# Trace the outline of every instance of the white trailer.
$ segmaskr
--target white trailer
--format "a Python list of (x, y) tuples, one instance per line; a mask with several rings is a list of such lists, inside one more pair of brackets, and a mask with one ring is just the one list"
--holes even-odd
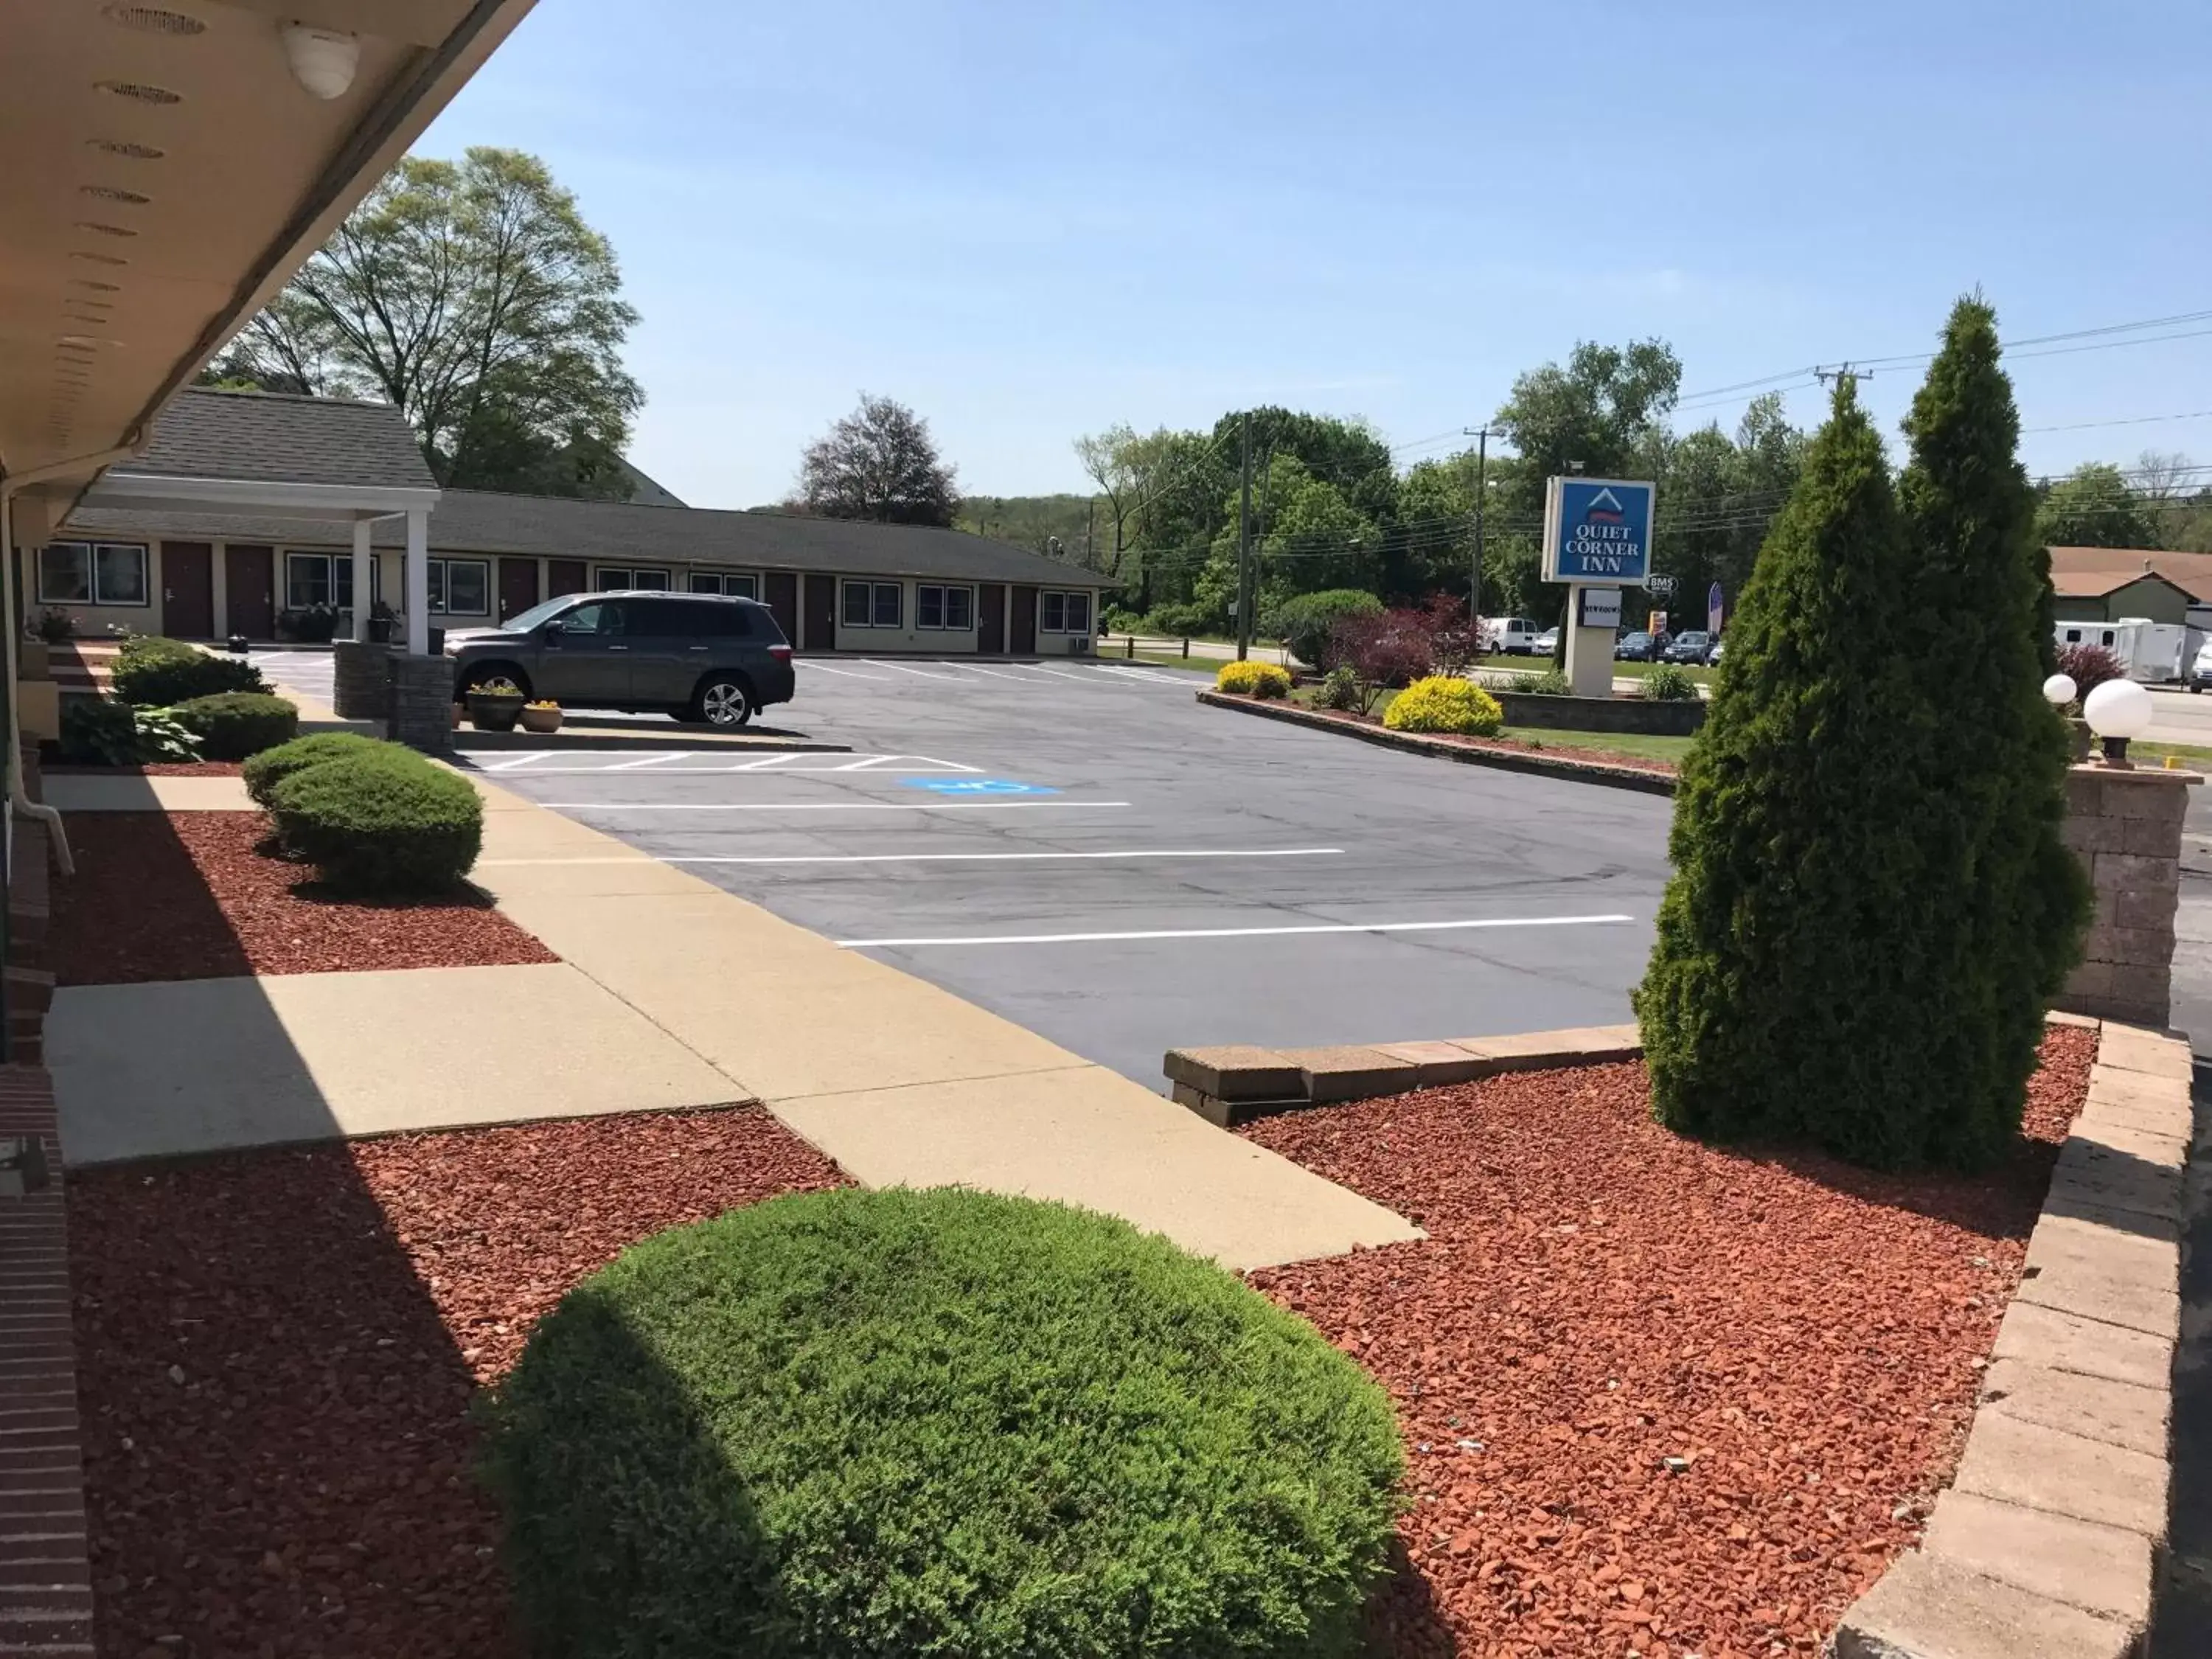
[(2105, 622), (2062, 622), (2056, 626), (2055, 635), (2058, 648), (2083, 644), (2102, 647), (2118, 658), (2130, 678), (2149, 684), (2174, 683), (2185, 678), (2193, 659), (2191, 629), (2183, 625), (2161, 623), (2141, 617)]

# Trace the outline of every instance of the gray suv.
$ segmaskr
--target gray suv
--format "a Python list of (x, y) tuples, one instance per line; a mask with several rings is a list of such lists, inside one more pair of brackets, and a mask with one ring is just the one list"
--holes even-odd
[(529, 697), (552, 699), (566, 707), (666, 712), (680, 719), (725, 728), (743, 726), (758, 708), (792, 700), (795, 685), (791, 648), (769, 606), (748, 599), (653, 591), (574, 594), (549, 600), (492, 629), (447, 631), (444, 653), (456, 661), (456, 694), (501, 678), (514, 681)]

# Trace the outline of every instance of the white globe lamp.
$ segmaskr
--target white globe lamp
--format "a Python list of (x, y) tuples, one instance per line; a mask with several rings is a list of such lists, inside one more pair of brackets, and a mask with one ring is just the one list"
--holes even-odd
[(2071, 677), (2063, 673), (2055, 673), (2042, 684), (2042, 696), (2056, 708), (2063, 708), (2075, 700), (2078, 690), (2076, 684)]
[(2155, 717), (2152, 696), (2144, 686), (2130, 679), (2121, 678), (2106, 682), (2092, 690), (2084, 702), (2083, 715), (2091, 728), (2104, 740), (2104, 763), (2109, 766), (2128, 767), (2127, 748), (2130, 739), (2144, 734)]

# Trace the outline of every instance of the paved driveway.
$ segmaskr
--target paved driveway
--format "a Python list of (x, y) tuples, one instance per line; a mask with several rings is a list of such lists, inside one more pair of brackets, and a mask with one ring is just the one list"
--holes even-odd
[(844, 944), (911, 971), (1157, 1089), (1167, 1047), (1234, 1042), (1310, 1045), (1599, 1024), (1628, 1018), (1627, 990), (1641, 973), (1665, 869), (1666, 799), (1449, 764), (1197, 706), (1198, 676), (1104, 664), (1024, 665), (803, 659), (791, 720), (854, 746), (854, 754), (730, 758), (720, 755), (558, 752), (477, 757), (496, 780)]

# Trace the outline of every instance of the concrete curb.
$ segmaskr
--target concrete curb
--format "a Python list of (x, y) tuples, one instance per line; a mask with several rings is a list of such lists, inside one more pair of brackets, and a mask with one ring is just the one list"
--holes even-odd
[(2166, 1544), (2173, 1357), (2179, 1331), (2180, 1231), (2192, 1124), (2189, 1045), (2155, 1031), (2105, 1022), (2087, 1101), (2063, 1151), (2027, 1255), (2022, 1280), (2002, 1324), (1956, 1479), (1937, 1501), (1920, 1548), (1899, 1559), (1844, 1614), (1832, 1646), (1835, 1659), (2132, 1659), (2142, 1651)]
[(1625, 1024), (1498, 1036), (1279, 1050), (1244, 1045), (1171, 1050), (1163, 1061), (1173, 1099), (1217, 1126), (1225, 1127), (1277, 1110), (1384, 1096), (1467, 1082), (1508, 1072), (1636, 1060), (1643, 1054), (1638, 1027)]
[(1484, 749), (1419, 734), (1391, 731), (1276, 702), (1200, 690), (1196, 699), (1202, 704), (1330, 732), (1382, 746), (1474, 765), (1599, 784), (1649, 793), (1673, 795), (1677, 784), (1674, 776), (1593, 761), (1568, 759), (1547, 754)]

